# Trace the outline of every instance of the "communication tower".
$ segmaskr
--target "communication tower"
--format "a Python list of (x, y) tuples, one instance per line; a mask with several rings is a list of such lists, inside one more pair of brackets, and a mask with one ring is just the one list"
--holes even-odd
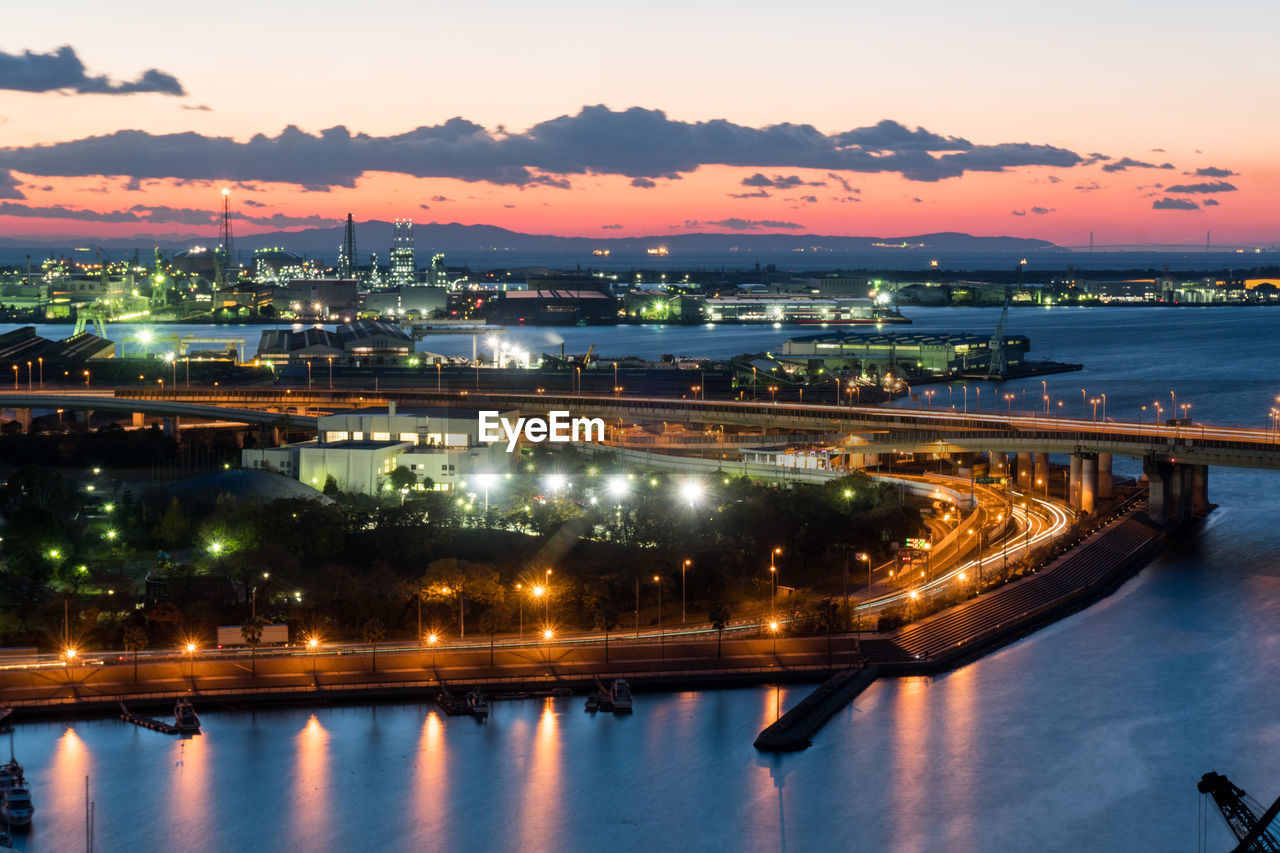
[(222, 254), (224, 262), (228, 265), (234, 264), (233, 239), (229, 203), (230, 189), (225, 187), (222, 190), (222, 212), (219, 239), (220, 243), (219, 250)]

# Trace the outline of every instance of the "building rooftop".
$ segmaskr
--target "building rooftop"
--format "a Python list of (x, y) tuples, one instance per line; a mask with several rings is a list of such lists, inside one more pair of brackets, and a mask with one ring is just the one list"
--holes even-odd
[[(881, 344), (891, 344), (909, 346), (933, 346), (985, 344), (990, 341), (991, 334), (923, 332), (892, 332), (852, 333), (841, 330), (831, 332), (790, 338), (786, 343), (828, 343), (855, 346)], [(1005, 335), (1006, 339), (1020, 339), (1026, 336), (1014, 335)]]

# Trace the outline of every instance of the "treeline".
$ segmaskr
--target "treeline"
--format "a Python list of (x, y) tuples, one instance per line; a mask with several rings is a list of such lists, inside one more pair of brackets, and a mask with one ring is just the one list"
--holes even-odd
[(62, 492), (41, 498), (32, 484), (9, 493), (3, 509), (7, 522), (24, 524), (32, 542), (59, 540), (67, 567), (92, 553), (91, 585), (41, 556), (41, 547), (5, 544), (6, 574), (24, 581), (4, 590), (5, 629), (12, 639), (44, 636), (60, 628), (62, 596), (71, 596), (78, 634), (94, 645), (119, 648), (126, 626), (142, 625), (154, 643), (170, 643), (189, 633), (210, 639), (215, 625), (242, 623), (253, 610), (263, 619), (291, 623), (296, 638), (312, 632), (330, 640), (360, 640), (374, 622), (392, 638), (413, 638), (419, 626), (451, 636), (538, 629), (548, 620), (560, 631), (634, 625), (638, 589), (641, 625), (656, 623), (659, 584), (667, 623), (679, 616), (682, 566), (689, 619), (703, 622), (715, 608), (757, 608), (770, 600), (772, 551), (779, 585), (833, 593), (859, 550), (884, 556), (889, 541), (917, 534), (920, 509), (897, 491), (859, 474), (823, 485), (765, 486), (727, 475), (699, 478), (695, 497), (686, 476), (597, 468), (572, 455), (535, 456), (524, 469), (491, 485), (487, 505), (475, 485), (457, 493), (390, 489), (378, 497), (342, 494), (330, 483), (328, 499), (295, 498), (261, 502), (227, 496), (178, 500), (165, 494), (119, 499), (110, 528), (151, 573), (151, 598), (135, 613), (133, 596), (104, 596), (103, 587), (113, 576), (112, 555), (104, 552), (102, 516), (86, 519)]

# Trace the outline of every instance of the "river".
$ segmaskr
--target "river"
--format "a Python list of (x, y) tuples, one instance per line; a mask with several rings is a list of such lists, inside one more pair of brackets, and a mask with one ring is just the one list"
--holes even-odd
[[(184, 741), (109, 720), (18, 726), (14, 746), (34, 785), (36, 827), (18, 846), (31, 851), (83, 850), (85, 775), (91, 777), (99, 851), (578, 849), (973, 851), (1194, 850), (1200, 774), (1217, 769), (1268, 805), (1280, 789), (1280, 535), (1280, 473), (1213, 469), (1209, 497), (1220, 506), (1199, 531), (1103, 602), (944, 677), (880, 681), (834, 718), (805, 753), (761, 755), (750, 746), (757, 732), (804, 693), (799, 686), (638, 695), (633, 717), (587, 716), (578, 697), (496, 703), (488, 723), (444, 718), (426, 705), (236, 711), (201, 707), (206, 733)], [(1107, 393), (1109, 417), (1152, 417), (1152, 405), (1191, 405), (1190, 416), (1211, 423), (1264, 425), (1280, 384), (1273, 371), (1280, 351), (1280, 312), (1267, 309), (1056, 309), (1012, 311), (1008, 331), (1030, 335), (1035, 357), (1086, 363), (1085, 371), (1046, 378), (1051, 408), (1078, 417), (1087, 399)], [(599, 341), (607, 355), (719, 354), (778, 347), (794, 331), (738, 327), (519, 329), (520, 336), (563, 336), (570, 352)], [(915, 309), (916, 330), (991, 331), (999, 310)], [(1042, 391), (1038, 380), (1000, 389), (1030, 409)], [(1212, 818), (1210, 850), (1234, 846), (1219, 820)], [(982, 409), (997, 402), (993, 385), (983, 385)], [(963, 384), (952, 386), (951, 404), (962, 407)], [(945, 405), (947, 386), (937, 386), (931, 404)]]

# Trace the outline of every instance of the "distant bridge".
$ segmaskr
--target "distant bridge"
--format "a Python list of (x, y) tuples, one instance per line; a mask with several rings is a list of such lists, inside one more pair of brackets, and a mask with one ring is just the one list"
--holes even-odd
[(126, 411), (276, 426), (282, 412), (299, 428), (315, 429), (315, 413), (384, 405), (391, 401), (403, 406), (459, 406), (540, 413), (558, 409), (619, 423), (656, 422), (746, 427), (849, 436), (841, 446), (846, 453), (925, 452), (960, 456), (961, 467), (973, 465), (973, 453), (990, 453), (993, 475), (1013, 474), (1006, 454), (1017, 454), (1015, 481), (1024, 489), (1046, 486), (1048, 453), (1069, 454), (1072, 458), (1069, 487), (1073, 506), (1091, 512), (1095, 497), (1109, 497), (1112, 455), (1139, 458), (1152, 485), (1151, 511), (1154, 519), (1207, 512), (1207, 466), (1280, 470), (1280, 438), (1271, 430), (1049, 418), (1032, 414), (964, 413), (788, 402), (697, 400), (652, 397), (389, 389), (382, 391), (274, 388), (117, 389), (112, 396), (0, 392), (0, 404), (6, 407), (67, 408)]

